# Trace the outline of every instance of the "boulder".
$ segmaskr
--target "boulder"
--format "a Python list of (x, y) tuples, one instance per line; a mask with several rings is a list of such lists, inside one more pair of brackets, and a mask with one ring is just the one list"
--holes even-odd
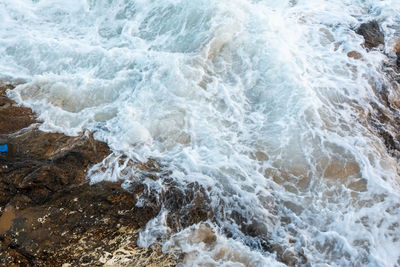
[(371, 22), (364, 23), (359, 26), (356, 30), (356, 33), (363, 36), (365, 41), (364, 44), (367, 49), (370, 49), (378, 47), (380, 45), (384, 45), (384, 35), (382, 31), (380, 29), (379, 24), (375, 21), (369, 21)]

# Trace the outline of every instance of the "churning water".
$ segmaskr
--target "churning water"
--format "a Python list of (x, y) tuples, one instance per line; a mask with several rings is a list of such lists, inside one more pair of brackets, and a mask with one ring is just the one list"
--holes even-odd
[[(157, 241), (162, 243), (164, 252), (186, 254), (183, 264), (189, 266), (271, 266), (301, 264), (316, 266), (362, 265), (379, 266), (400, 265), (400, 183), (397, 160), (390, 156), (382, 140), (372, 132), (366, 118), (373, 110), (371, 103), (378, 103), (376, 93), (388, 80), (381, 70), (386, 57), (380, 50), (366, 51), (361, 45), (364, 39), (353, 30), (363, 22), (378, 20), (385, 35), (385, 52), (389, 54), (400, 24), (400, 0), (90, 0), (0, 0), (0, 80), (20, 84), (9, 96), (36, 111), (44, 122), (41, 129), (75, 135), (87, 129), (96, 133), (94, 138), (107, 142), (114, 153), (90, 170), (89, 177), (92, 181), (123, 179), (127, 187), (131, 181), (139, 180), (155, 190), (162, 191), (164, 181), (145, 178), (130, 162), (144, 162), (150, 158), (157, 160), (170, 179), (183, 188), (194, 182), (205, 190), (213, 217), (206, 223), (193, 225), (175, 232), (166, 225), (167, 207), (150, 222), (139, 238), (139, 245), (148, 246)], [(357, 51), (362, 58), (347, 57), (349, 51)]]

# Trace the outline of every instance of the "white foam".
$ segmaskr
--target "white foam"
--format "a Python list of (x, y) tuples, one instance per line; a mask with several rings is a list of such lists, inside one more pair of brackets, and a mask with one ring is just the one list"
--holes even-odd
[[(210, 264), (234, 264), (228, 256), (215, 260), (216, 249), (226, 245), (230, 255), (243, 253), (242, 257), (256, 261), (239, 260), (237, 264), (257, 265), (261, 262), (276, 264), (274, 255), (260, 255), (252, 248), (244, 248), (247, 241), (230, 217), (233, 210), (258, 223), (261, 231), (272, 242), (292, 251), (301, 249), (311, 264), (347, 265), (351, 264), (389, 265), (398, 264), (400, 252), (390, 248), (399, 246), (399, 181), (397, 162), (387, 154), (384, 144), (366, 128), (365, 120), (372, 108), (370, 103), (376, 101), (376, 92), (385, 80), (380, 68), (386, 57), (379, 51), (366, 52), (361, 46), (363, 39), (353, 31), (360, 23), (374, 19), (380, 21), (388, 43), (392, 42), (396, 34), (394, 27), (399, 21), (400, 3), (396, 1), (315, 0), (309, 1), (185, 1), (173, 0), (107, 1), (40, 1), (3, 0), (0, 4), (0, 79), (23, 84), (8, 95), (39, 113), (43, 130), (76, 135), (87, 129), (95, 132), (95, 138), (107, 142), (115, 153), (88, 172), (93, 183), (102, 180), (129, 180), (140, 175), (127, 162), (131, 160), (145, 161), (149, 157), (162, 161), (177, 183), (197, 182), (210, 189), (217, 227), (228, 228), (242, 238), (229, 239), (218, 233), (218, 244), (212, 250), (191, 244), (189, 239), (180, 243), (179, 249), (191, 255), (195, 249), (203, 249), (198, 256), (186, 258), (186, 265), (201, 265), (199, 259), (204, 256)], [(159, 227), (149, 224), (146, 231), (149, 237), (162, 234), (166, 239), (170, 234), (161, 222)], [(357, 51), (363, 57), (358, 60), (347, 56), (349, 51)], [(180, 238), (186, 239), (190, 229), (182, 232)], [(161, 184), (147, 181), (153, 188)], [(122, 154), (128, 156), (121, 165)]]
[(187, 266), (272, 266), (285, 266), (285, 265), (276, 260), (274, 255), (266, 256), (256, 251), (252, 251), (241, 243), (232, 239), (229, 239), (218, 233), (218, 229), (205, 224), (201, 224), (199, 225), (194, 225), (171, 237), (171, 239), (164, 244), (163, 251), (171, 253), (176, 250), (181, 253), (185, 253), (185, 257), (180, 265)]

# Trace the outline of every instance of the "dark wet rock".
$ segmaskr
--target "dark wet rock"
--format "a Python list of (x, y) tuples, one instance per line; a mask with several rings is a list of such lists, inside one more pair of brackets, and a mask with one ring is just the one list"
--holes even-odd
[(380, 96), (382, 103), (370, 103), (373, 108), (368, 116), (368, 120), (371, 130), (376, 136), (380, 137), (387, 150), (389, 154), (398, 160), (400, 160), (400, 114), (388, 99), (386, 92), (381, 92)]
[(396, 64), (399, 69), (400, 67), (400, 51), (396, 52)]
[(106, 156), (109, 152), (106, 144), (99, 142), (90, 142), (90, 137), (83, 136), (77, 137), (68, 137), (61, 134), (43, 133), (36, 128), (32, 128), (25, 132), (4, 137), (8, 144), (12, 144), (13, 149), (9, 150), (8, 154), (0, 157), (0, 175), (5, 178), (0, 181), (0, 204), (5, 205), (16, 195), (22, 195), (29, 198), (33, 203), (40, 204), (44, 202), (53, 194), (65, 188), (65, 186), (85, 182), (87, 168), (96, 163)]
[(210, 200), (207, 195), (206, 190), (197, 183), (188, 184), (183, 191), (181, 187), (172, 185), (167, 188), (163, 195), (163, 201), (168, 210), (177, 211), (168, 215), (167, 222), (170, 227), (178, 230), (214, 217), (210, 204)]
[(24, 128), (35, 122), (33, 112), (29, 108), (25, 108), (19, 107), (11, 100), (6, 96), (6, 91), (14, 87), (10, 85), (3, 85), (2, 86), (0, 82), (0, 123), (1, 121), (0, 128), (0, 134), (10, 133)]
[(356, 30), (356, 33), (363, 36), (365, 41), (364, 44), (366, 48), (371, 49), (379, 46), (380, 45), (384, 45), (384, 35), (380, 29), (379, 24), (375, 21), (369, 21), (371, 22), (364, 23), (359, 26)]
[[(24, 256), (32, 265), (55, 266), (67, 263), (74, 265), (88, 263), (92, 266), (102, 264), (100, 258), (110, 259), (113, 252), (120, 248), (120, 244), (112, 241), (116, 239), (122, 240), (132, 236), (125, 236), (121, 229), (137, 236), (137, 230), (142, 227), (157, 214), (158, 210), (136, 207), (136, 194), (124, 191), (119, 184), (103, 182), (93, 185), (86, 183), (67, 188), (52, 195), (42, 205), (29, 205), (22, 208), (16, 200), (12, 200), (8, 205), (14, 207), (14, 216), (13, 223), (10, 229), (1, 235), (2, 247), (0, 254), (0, 258), (7, 258), (9, 251), (15, 251)], [(2, 263), (9, 264), (10, 260)]]
[[(277, 260), (289, 266), (308, 266), (308, 260), (302, 248), (292, 246), (297, 241), (293, 240), (289, 240), (289, 243), (282, 243), (274, 241), (264, 222), (258, 220), (252, 217), (245, 217), (239, 212), (233, 210), (229, 216), (236, 224), (241, 225), (241, 232), (245, 234), (246, 236), (245, 244), (252, 249), (257, 250), (265, 251), (276, 255)], [(290, 218), (287, 217), (283, 217), (281, 222), (289, 224), (291, 223)], [(232, 237), (236, 234), (231, 233), (229, 229), (224, 229), (227, 236)]]
[[(141, 181), (133, 182), (128, 186), (127, 190), (131, 192), (140, 189), (141, 191), (141, 197), (144, 201), (146, 206), (158, 209), (162, 206), (168, 210), (169, 212), (167, 216), (167, 224), (174, 233), (192, 225), (212, 219), (214, 216), (213, 210), (211, 206), (211, 202), (206, 190), (196, 182), (185, 185), (181, 185), (173, 181), (167, 177), (162, 177), (164, 189), (160, 192), (154, 191), (147, 186), (140, 183)], [(154, 175), (149, 176), (154, 178)]]
[[(69, 137), (62, 134), (41, 132), (35, 124), (34, 114), (28, 109), (17, 106), (5, 96), (5, 87), (1, 88), (0, 100), (3, 104), (0, 108), (0, 142), (8, 144), (8, 152), (0, 154), (0, 266), (100, 266), (107, 264), (122, 266), (146, 266), (150, 265), (175, 266), (177, 261), (172, 255), (163, 254), (159, 248), (138, 248), (136, 242), (139, 231), (148, 221), (159, 213), (161, 205), (136, 206), (138, 195), (142, 194), (145, 187), (139, 185), (128, 191), (122, 189), (120, 183), (103, 182), (92, 185), (86, 180), (86, 172), (90, 166), (99, 162), (109, 154), (109, 147), (104, 143), (94, 140), (92, 135), (88, 132), (76, 137)], [(157, 164), (153, 162), (143, 163), (142, 168), (151, 172), (157, 170)]]
[[(391, 54), (384, 54), (388, 57), (382, 64), (382, 72), (386, 76), (383, 80), (382, 77), (370, 77), (369, 81), (376, 95), (376, 100), (371, 99), (371, 109), (367, 110), (365, 115), (368, 123), (368, 127), (374, 135), (379, 137), (390, 155), (400, 161), (400, 114), (399, 110), (400, 106), (400, 38), (394, 41)], [(365, 47), (370, 48), (379, 46), (380, 44), (384, 45), (384, 36), (375, 20), (370, 22), (363, 24), (358, 28), (357, 33), (362, 34), (365, 39)]]

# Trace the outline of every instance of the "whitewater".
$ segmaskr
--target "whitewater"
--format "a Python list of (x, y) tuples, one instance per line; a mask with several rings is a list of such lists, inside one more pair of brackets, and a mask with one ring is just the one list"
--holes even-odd
[[(90, 182), (122, 180), (125, 188), (139, 182), (147, 185), (154, 194), (162, 194), (166, 178), (185, 190), (199, 190), (187, 186), (194, 183), (204, 190), (211, 216), (204, 222), (173, 229), (167, 222), (168, 214), (176, 212), (165, 206), (140, 234), (138, 245), (146, 247), (158, 241), (165, 253), (184, 254), (182, 266), (400, 266), (400, 183), (398, 159), (388, 152), (383, 141), (371, 128), (368, 119), (375, 106), (388, 110), (378, 99), (377, 91), (392, 84), (383, 70), (395, 41), (400, 35), (400, 1), (395, 0), (170, 0), (0, 0), (0, 81), (19, 85), (7, 94), (19, 104), (32, 108), (43, 122), (41, 130), (76, 136), (88, 130), (112, 148), (112, 154), (88, 171)], [(363, 46), (364, 39), (354, 31), (360, 24), (377, 20), (385, 36), (385, 46), (367, 51)], [(161, 170), (160, 179), (151, 179), (134, 164), (150, 160), (158, 162)], [(357, 58), (347, 56), (352, 50), (358, 54)], [(137, 205), (147, 205), (145, 199)]]

